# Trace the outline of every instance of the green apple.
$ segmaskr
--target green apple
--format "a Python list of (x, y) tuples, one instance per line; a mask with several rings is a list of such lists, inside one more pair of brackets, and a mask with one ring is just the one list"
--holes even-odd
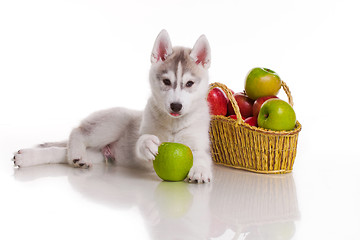
[(153, 166), (155, 171), (160, 178), (166, 181), (182, 181), (185, 179), (193, 164), (193, 155), (191, 149), (187, 146), (183, 144), (170, 142), (165, 142), (160, 145), (158, 149), (158, 153), (155, 158), (153, 162)]
[(270, 99), (265, 101), (261, 107), (260, 110), (257, 121), (259, 127), (276, 131), (288, 130), (287, 131), (294, 129), (296, 122), (296, 117), (295, 112), (290, 104), (282, 100), (278, 99)]
[(245, 81), (245, 91), (248, 96), (249, 97), (254, 100), (258, 99), (259, 97), (270, 96), (274, 95), (275, 96), (277, 95), (281, 87), (281, 80), (278, 74), (275, 72), (267, 68), (253, 68), (248, 74)]

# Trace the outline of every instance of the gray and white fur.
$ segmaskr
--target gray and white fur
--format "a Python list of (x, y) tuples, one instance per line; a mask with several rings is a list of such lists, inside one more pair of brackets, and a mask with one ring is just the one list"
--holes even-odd
[(152, 93), (143, 112), (121, 108), (114, 108), (95, 112), (82, 121), (80, 125), (71, 132), (68, 141), (56, 143), (45, 143), (36, 148), (24, 149), (20, 150), (14, 154), (14, 164), (20, 167), (51, 163), (67, 163), (75, 167), (88, 168), (94, 164), (104, 161), (103, 148), (109, 145), (116, 162), (126, 166), (131, 166), (152, 169), (152, 162), (157, 154), (159, 145), (163, 142), (176, 142), (185, 144), (191, 148), (194, 156), (194, 163), (186, 180), (201, 183), (210, 182), (212, 175), (212, 162), (210, 153), (209, 130), (210, 118), (209, 109), (206, 99), (208, 88), (208, 72), (211, 56), (209, 44), (204, 34), (199, 38), (192, 49), (181, 47), (172, 47), (168, 33), (163, 29), (156, 39), (151, 56), (151, 67), (149, 75), (149, 79)]

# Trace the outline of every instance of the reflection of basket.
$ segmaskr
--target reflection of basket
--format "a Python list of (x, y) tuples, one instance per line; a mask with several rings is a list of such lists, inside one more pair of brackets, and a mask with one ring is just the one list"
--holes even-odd
[[(218, 217), (220, 220), (232, 225), (236, 228), (242, 225), (263, 225), (271, 223), (284, 222), (289, 222), (294, 221), (300, 218), (297, 195), (296, 185), (292, 174), (270, 175), (254, 174), (247, 172), (240, 172), (230, 169), (215, 168), (214, 171), (217, 181), (213, 183), (212, 193), (215, 195), (211, 197), (210, 206), (214, 215)], [(235, 202), (237, 207), (233, 206)]]
[[(298, 135), (301, 129), (301, 124), (297, 121), (295, 129), (290, 131), (274, 131), (248, 125), (242, 118), (239, 108), (230, 90), (224, 84), (218, 83), (211, 83), (209, 91), (217, 87), (223, 90), (229, 99), (237, 116), (237, 120), (228, 117), (217, 115), (212, 115), (210, 130), (211, 147), (212, 157), (215, 163), (246, 170), (261, 173), (287, 173), (292, 171), (297, 148)], [(287, 95), (290, 104), (293, 105), (292, 97), (286, 84), (282, 81), (282, 87)]]

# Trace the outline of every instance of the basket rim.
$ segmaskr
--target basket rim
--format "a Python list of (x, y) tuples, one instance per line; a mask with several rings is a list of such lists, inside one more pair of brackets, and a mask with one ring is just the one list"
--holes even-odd
[(262, 134), (277, 135), (284, 136), (289, 135), (293, 135), (297, 134), (301, 131), (302, 127), (302, 126), (298, 120), (296, 122), (295, 128), (292, 130), (288, 131), (282, 130), (284, 131), (277, 131), (266, 129), (259, 127), (252, 126), (244, 122), (240, 122), (236, 120), (229, 117), (224, 116), (220, 115), (211, 115), (211, 119), (212, 121), (215, 120), (223, 121), (238, 125), (257, 132), (264, 133)]
[(254, 173), (263, 174), (283, 174), (290, 173), (294, 170), (292, 169), (288, 169), (270, 170), (259, 170), (254, 168), (250, 168), (237, 165), (232, 165), (221, 162), (215, 162), (215, 164), (228, 167), (242, 170), (247, 171)]

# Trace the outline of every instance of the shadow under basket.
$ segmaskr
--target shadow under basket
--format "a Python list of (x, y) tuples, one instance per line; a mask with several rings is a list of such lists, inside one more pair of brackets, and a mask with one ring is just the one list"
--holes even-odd
[[(211, 83), (209, 91), (216, 87), (222, 89), (229, 99), (237, 116), (237, 120), (228, 117), (217, 115), (211, 115), (210, 131), (211, 149), (212, 157), (215, 163), (231, 167), (259, 173), (268, 173), (275, 174), (288, 173), (292, 171), (297, 149), (298, 135), (301, 129), (301, 124), (297, 121), (294, 129), (290, 131), (274, 131), (252, 126), (244, 122), (241, 116), (239, 109), (231, 92), (224, 84), (218, 83)], [(293, 105), (292, 97), (288, 88), (284, 82), (282, 82), (282, 87), (288, 96), (289, 104)]]

